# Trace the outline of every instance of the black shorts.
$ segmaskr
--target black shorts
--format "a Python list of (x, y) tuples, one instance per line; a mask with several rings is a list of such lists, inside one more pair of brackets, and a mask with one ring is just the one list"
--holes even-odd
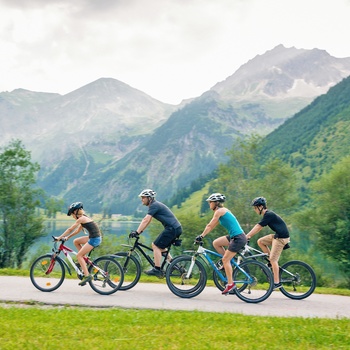
[(228, 250), (231, 252), (235, 252), (236, 253), (246, 245), (247, 241), (245, 233), (242, 233), (231, 238), (229, 235), (226, 236), (229, 242)]
[(158, 236), (153, 242), (158, 248), (163, 249), (164, 249), (170, 246), (172, 242), (182, 234), (182, 228), (181, 226), (175, 229), (171, 227), (166, 227)]

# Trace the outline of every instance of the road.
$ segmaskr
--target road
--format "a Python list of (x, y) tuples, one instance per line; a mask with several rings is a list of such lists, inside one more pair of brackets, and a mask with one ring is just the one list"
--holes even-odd
[(36, 302), (51, 305), (63, 305), (86, 306), (101, 308), (127, 308), (181, 310), (195, 310), (211, 312), (225, 312), (249, 315), (272, 316), (288, 317), (292, 316), (308, 318), (350, 318), (350, 297), (341, 296), (313, 294), (309, 298), (302, 300), (290, 300), (279, 292), (273, 292), (271, 296), (263, 302), (258, 304), (250, 304), (242, 301), (233, 295), (222, 296), (216, 287), (206, 287), (199, 296), (189, 299), (180, 298), (171, 293), (166, 284), (151, 284), (139, 283), (132, 289), (128, 291), (119, 291), (112, 295), (106, 296), (100, 295), (93, 291), (88, 285), (83, 287), (78, 286), (78, 280), (65, 280), (62, 286), (56, 291), (49, 293), (41, 292), (34, 287), (28, 277), (0, 276), (0, 302)]

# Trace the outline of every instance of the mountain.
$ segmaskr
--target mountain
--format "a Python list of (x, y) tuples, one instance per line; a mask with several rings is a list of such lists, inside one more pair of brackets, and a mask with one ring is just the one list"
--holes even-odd
[(45, 167), (51, 164), (55, 166), (57, 162), (63, 160), (70, 154), (74, 154), (78, 150), (82, 150), (88, 145), (90, 153), (94, 153), (94, 157), (103, 161), (121, 158), (126, 153), (138, 145), (143, 136), (151, 132), (166, 120), (177, 107), (160, 102), (120, 81), (108, 78), (102, 78), (83, 87), (63, 96), (56, 94), (37, 93), (21, 89), (17, 89), (10, 93), (6, 92), (0, 94), (0, 104), (1, 126), (0, 133), (1, 145), (7, 142), (13, 137), (21, 139), (32, 152), (35, 160), (40, 159)]
[(303, 179), (307, 182), (317, 178), (325, 172), (328, 172), (336, 163), (349, 154), (350, 144), (350, 76), (330, 89), (327, 94), (318, 97), (309, 105), (296, 114), (282, 125), (264, 138), (261, 148), (261, 161), (276, 156), (291, 164), (296, 170), (301, 173)]
[(0, 93), (1, 143), (13, 137), (22, 139), (41, 166), (38, 183), (49, 195), (63, 197), (67, 204), (76, 200), (82, 200), (91, 212), (103, 211), (108, 214), (115, 213), (131, 214), (140, 204), (137, 194), (145, 187), (154, 187), (162, 201), (168, 199), (179, 189), (188, 185), (200, 176), (210, 174), (225, 158), (225, 151), (232, 146), (238, 136), (254, 133), (267, 134), (275, 129), (318, 96), (350, 74), (350, 58), (338, 59), (319, 49), (307, 50), (284, 47), (280, 45), (262, 55), (257, 56), (238, 69), (234, 74), (201, 95), (178, 106), (167, 105), (115, 79), (102, 78), (66, 95), (37, 93), (19, 89), (12, 92)]

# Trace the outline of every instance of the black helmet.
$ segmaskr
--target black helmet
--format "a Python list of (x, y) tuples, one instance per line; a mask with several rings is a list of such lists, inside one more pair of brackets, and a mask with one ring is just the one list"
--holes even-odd
[(210, 195), (206, 200), (206, 201), (217, 202), (225, 202), (226, 198), (225, 195), (224, 195), (220, 193), (214, 193)]
[(256, 197), (256, 198), (252, 200), (251, 205), (252, 206), (264, 206), (262, 207), (266, 208), (267, 202), (265, 198), (263, 197)]
[(81, 202), (75, 202), (71, 204), (68, 211), (67, 216), (70, 216), (74, 211), (79, 209), (83, 209), (83, 203)]
[(144, 189), (139, 195), (139, 197), (149, 197), (154, 198), (156, 196), (156, 192), (151, 189)]

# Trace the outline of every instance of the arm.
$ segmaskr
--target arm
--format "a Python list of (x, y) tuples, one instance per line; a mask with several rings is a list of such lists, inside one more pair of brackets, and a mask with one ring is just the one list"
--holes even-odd
[(219, 218), (223, 215), (221, 211), (220, 210), (216, 210), (213, 217), (209, 223), (208, 223), (200, 236), (204, 237), (209, 233), (217, 226), (219, 222)]
[(261, 225), (257, 224), (252, 228), (252, 229), (246, 236), (247, 239), (249, 239), (262, 230), (263, 227)]
[(58, 240), (64, 238), (62, 237), (66, 237), (67, 239), (67, 241), (70, 237), (74, 236), (79, 233), (82, 229), (83, 228), (80, 222), (78, 221), (81, 219), (79, 219), (70, 227), (62, 234), (58, 237)]
[(138, 233), (140, 234), (145, 230), (152, 220), (152, 216), (147, 214), (142, 220), (137, 230)]

